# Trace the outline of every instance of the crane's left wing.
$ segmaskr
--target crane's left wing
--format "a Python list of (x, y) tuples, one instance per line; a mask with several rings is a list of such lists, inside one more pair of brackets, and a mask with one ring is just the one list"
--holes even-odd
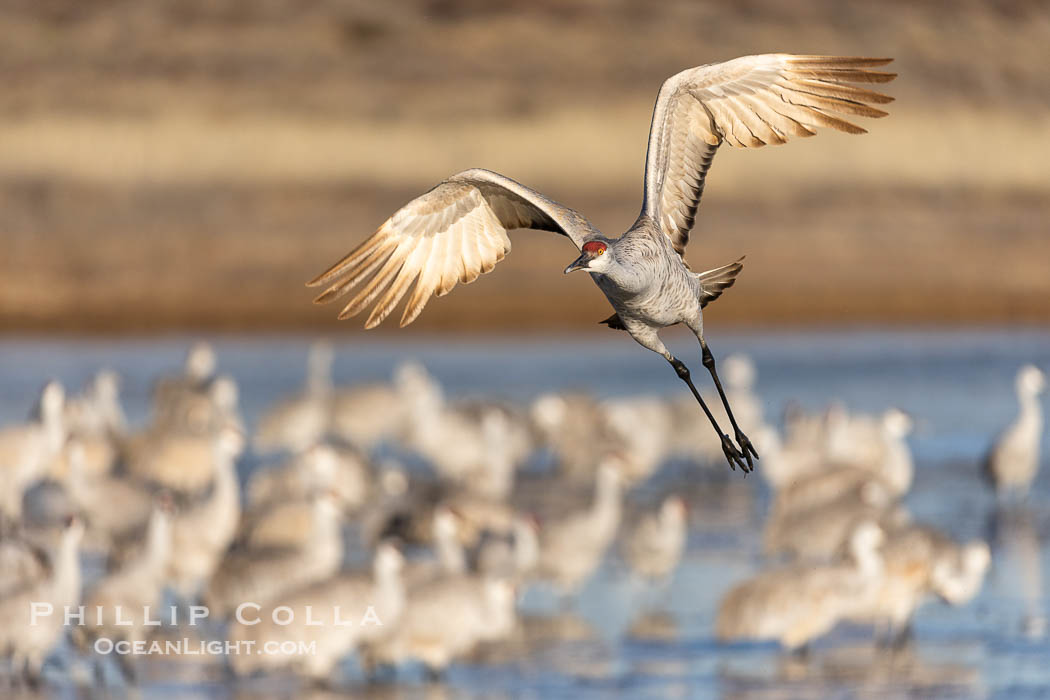
[(338, 318), (345, 319), (357, 314), (379, 297), (364, 327), (371, 329), (383, 321), (415, 282), (415, 285), (399, 324), (403, 327), (416, 319), (432, 295), (446, 295), (459, 282), (467, 284), (491, 270), (512, 249), (507, 230), (525, 228), (552, 231), (569, 237), (579, 249), (588, 236), (599, 233), (584, 217), (510, 178), (484, 169), (471, 169), (454, 175), (402, 207), (358, 247), (307, 285), (332, 284), (313, 301), (324, 304), (344, 295), (371, 276), (368, 282), (344, 307)]
[(892, 97), (848, 83), (882, 83), (893, 79), (896, 74), (867, 69), (888, 63), (893, 59), (779, 54), (767, 54), (744, 57), (685, 70), (669, 78), (661, 87), (654, 110), (647, 153), (643, 213), (657, 223), (680, 255), (684, 254), (708, 171), (718, 146), (725, 141), (731, 146), (751, 148), (784, 143), (791, 138), (814, 136), (816, 127), (828, 127), (854, 134), (866, 132), (842, 116), (884, 117), (887, 113), (869, 105), (891, 102)]

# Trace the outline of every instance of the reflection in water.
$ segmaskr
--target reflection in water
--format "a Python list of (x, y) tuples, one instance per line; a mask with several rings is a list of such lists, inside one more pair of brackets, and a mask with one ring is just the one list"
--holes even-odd
[(1044, 601), (1042, 554), (1042, 545), (1035, 511), (1028, 505), (1000, 506), (995, 510), (992, 523), (994, 535), (996, 577), (1002, 587), (1011, 589), (1012, 596), (1021, 606), (1020, 626), (1023, 633), (1032, 638), (1042, 638), (1046, 633), (1047, 619)]
[(972, 666), (930, 660), (914, 645), (889, 649), (866, 645), (843, 645), (802, 657), (796, 656), (781, 658), (773, 674), (748, 673), (737, 664), (721, 668), (718, 678), (725, 700), (768, 700), (784, 698), (817, 699), (836, 697), (878, 698), (889, 697), (982, 697), (985, 692), (978, 673)]
[(658, 611), (640, 611), (631, 624), (627, 632), (627, 638), (638, 641), (652, 641), (667, 642), (675, 640), (679, 635), (679, 626), (674, 616), (668, 612)]

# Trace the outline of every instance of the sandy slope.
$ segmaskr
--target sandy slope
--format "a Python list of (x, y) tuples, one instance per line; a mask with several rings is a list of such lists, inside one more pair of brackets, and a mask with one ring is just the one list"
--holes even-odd
[[(708, 186), (691, 261), (695, 268), (749, 255), (742, 281), (711, 313), (720, 322), (1050, 320), (1047, 222), (1050, 218), (1050, 73), (1044, 69), (1050, 19), (1037, 3), (815, 2), (802, 9), (769, 0), (736, 3), (548, 2), (513, 3), (497, 11), (479, 0), (373, 3), (207, 0), (84, 3), (52, 0), (8, 3), (0, 11), (0, 70), (11, 79), (0, 94), (0, 324), (8, 328), (163, 328), (173, 326), (330, 326), (334, 309), (312, 309), (301, 283), (372, 230), (401, 203), (447, 174), (476, 164), (500, 170), (581, 209), (611, 234), (621, 231), (636, 215), (651, 101), (662, 78), (688, 65), (766, 50), (889, 54), (902, 76), (886, 90), (898, 97), (887, 119), (865, 123), (872, 133), (860, 138), (830, 133), (782, 148), (719, 153)], [(572, 250), (540, 234), (521, 234), (498, 273), (429, 306), (418, 325), (434, 328), (588, 323), (602, 317), (602, 302), (586, 279), (559, 276)]]

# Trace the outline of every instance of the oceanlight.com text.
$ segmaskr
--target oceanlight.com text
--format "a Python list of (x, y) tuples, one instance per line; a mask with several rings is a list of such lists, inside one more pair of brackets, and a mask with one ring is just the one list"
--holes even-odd
[(196, 656), (261, 655), (302, 656), (316, 654), (316, 641), (309, 642), (288, 640), (280, 641), (268, 641), (260, 644), (252, 640), (237, 641), (205, 640), (187, 638), (172, 640), (136, 641), (118, 640), (102, 637), (95, 641), (93, 647), (96, 653), (106, 655), (114, 653), (121, 655), (177, 655)]

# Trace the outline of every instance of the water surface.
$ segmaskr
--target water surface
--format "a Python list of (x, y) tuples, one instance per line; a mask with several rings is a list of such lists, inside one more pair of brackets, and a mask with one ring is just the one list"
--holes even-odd
[[(344, 682), (356, 692), (379, 696), (410, 694), (570, 697), (602, 696), (726, 698), (851, 697), (1043, 697), (1050, 693), (1050, 642), (1023, 623), (1046, 613), (1050, 480), (1045, 467), (1027, 504), (1004, 515), (978, 477), (978, 463), (994, 434), (1014, 416), (1013, 373), (1026, 361), (1050, 370), (1050, 331), (992, 329), (945, 332), (862, 331), (720, 334), (710, 338), (717, 356), (743, 351), (755, 360), (767, 415), (775, 419), (790, 400), (815, 411), (834, 398), (861, 412), (897, 406), (915, 417), (917, 428), (911, 442), (916, 460), (916, 482), (905, 502), (918, 520), (940, 527), (957, 539), (988, 538), (993, 546), (993, 565), (983, 592), (965, 608), (927, 604), (915, 618), (913, 644), (892, 653), (875, 649), (868, 629), (844, 627), (817, 643), (805, 659), (790, 658), (769, 644), (718, 645), (711, 634), (718, 600), (732, 584), (762, 568), (759, 537), (769, 496), (760, 478), (743, 478), (726, 470), (671, 463), (632, 497), (647, 501), (671, 489), (682, 492), (692, 502), (689, 553), (670, 585), (656, 591), (631, 580), (613, 555), (572, 606), (563, 610), (546, 590), (529, 588), (520, 605), (529, 636), (487, 663), (455, 666), (441, 684), (426, 684), (421, 674), (409, 672), (400, 682), (364, 688), (351, 661)], [(386, 379), (401, 360), (421, 360), (452, 396), (492, 396), (524, 401), (546, 391), (584, 389), (601, 396), (676, 395), (685, 389), (661, 359), (612, 333), (585, 338), (557, 337), (451, 341), (446, 339), (338, 340), (335, 373), (340, 384)], [(157, 339), (90, 340), (11, 338), (0, 341), (0, 423), (23, 418), (41, 385), (50, 377), (77, 388), (100, 367), (113, 367), (123, 374), (125, 406), (133, 422), (144, 421), (151, 382), (160, 374), (178, 371), (190, 337)], [(238, 379), (245, 416), (251, 425), (269, 403), (300, 386), (309, 338), (216, 337), (220, 369)], [(287, 678), (227, 685), (217, 669), (145, 681), (150, 696), (252, 697), (302, 695)], [(669, 347), (702, 375), (696, 343), (678, 336)], [(62, 669), (50, 668), (47, 676), (58, 693), (74, 694)], [(247, 457), (243, 469), (254, 469), (258, 458)]]

